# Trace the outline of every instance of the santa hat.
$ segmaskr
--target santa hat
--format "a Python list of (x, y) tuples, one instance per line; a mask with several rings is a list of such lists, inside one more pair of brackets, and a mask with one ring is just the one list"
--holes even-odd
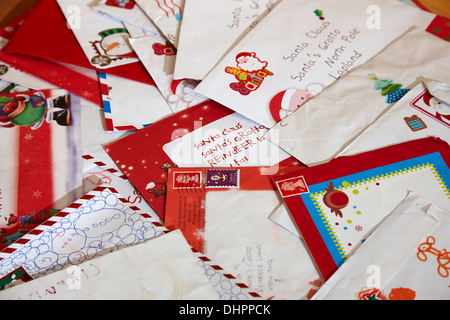
[(426, 105), (431, 106), (430, 102), (433, 97), (427, 90), (423, 96), (423, 99)]
[(280, 92), (273, 97), (269, 104), (269, 106), (273, 119), (277, 122), (281, 121), (280, 111), (283, 110), (289, 111), (289, 105), (292, 98), (292, 97), (297, 90), (293, 88)]
[(242, 57), (255, 56), (255, 53), (253, 52), (249, 53), (251, 52), (242, 52), (236, 55), (236, 61), (240, 58)]

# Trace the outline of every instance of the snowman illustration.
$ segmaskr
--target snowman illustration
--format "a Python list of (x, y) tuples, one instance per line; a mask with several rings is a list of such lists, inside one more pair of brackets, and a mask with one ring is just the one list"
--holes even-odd
[(279, 122), (284, 118), (299, 108), (309, 100), (315, 95), (319, 93), (323, 90), (323, 86), (319, 84), (310, 84), (306, 90), (302, 89), (295, 88), (291, 88), (282, 91), (276, 94), (271, 100), (269, 104), (269, 108), (273, 119), (277, 122)]
[(60, 96), (54, 99), (47, 99), (42, 92), (33, 92), (29, 94), (23, 93), (9, 96), (5, 95), (0, 96), (0, 126), (8, 128), (17, 126), (21, 127), (30, 126), (33, 130), (37, 129), (46, 121), (49, 123), (53, 121), (62, 126), (67, 126), (71, 125), (70, 96), (66, 95)]
[(103, 39), (91, 42), (97, 54), (91, 60), (92, 64), (98, 64), (101, 66), (107, 66), (113, 61), (120, 59), (129, 58), (135, 58), (137, 57), (129, 43), (130, 36), (128, 32), (125, 28), (113, 28), (115, 29), (110, 29), (99, 32), (99, 36)]

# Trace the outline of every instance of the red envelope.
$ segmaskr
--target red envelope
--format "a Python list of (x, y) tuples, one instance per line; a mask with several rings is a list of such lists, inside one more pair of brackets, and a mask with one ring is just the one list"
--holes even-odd
[[(202, 127), (234, 113), (235, 112), (214, 101), (209, 100), (163, 119), (134, 133), (109, 144), (105, 146), (105, 150), (116, 164), (163, 221), (165, 218), (165, 204), (167, 188), (167, 176), (169, 168), (176, 166), (162, 148), (164, 145), (189, 133), (197, 129), (196, 124), (200, 120)], [(280, 162), (279, 164), (285, 166), (298, 165), (298, 160), (291, 157)]]
[[(104, 68), (101, 70), (94, 67), (90, 64), (73, 33), (67, 26), (63, 13), (55, 0), (42, 0), (34, 9), (33, 11), (17, 31), (4, 49), (5, 52), (10, 53), (23, 54), (66, 63), (94, 70), (105, 72)], [(134, 63), (115, 67), (107, 69), (107, 73), (153, 85), (155, 85), (153, 80), (141, 63)]]
[[(166, 206), (167, 212), (165, 225), (168, 229), (173, 230), (180, 229), (190, 245), (200, 252), (205, 253), (205, 237), (199, 230), (204, 231), (206, 220), (206, 213), (204, 203), (206, 198), (206, 194), (210, 191), (226, 191), (230, 190), (249, 191), (262, 191), (260, 190), (277, 191), (272, 181), (273, 175), (264, 174), (264, 167), (248, 167), (234, 168), (226, 167), (224, 168), (170, 168), (168, 172), (167, 195), (168, 200)], [(299, 166), (287, 166), (285, 167), (280, 167), (278, 174), (282, 173), (284, 174), (299, 170)]]
[(439, 139), (425, 138), (351, 156), (338, 158), (324, 164), (302, 169), (273, 179), (301, 234), (323, 278), (327, 280), (359, 245), (366, 239), (381, 220), (391, 212), (407, 195), (410, 191), (423, 196), (442, 208), (449, 207), (448, 188), (450, 181), (450, 148), (448, 144)]
[[(0, 50), (0, 60), (17, 69), (33, 75), (57, 86), (65, 89), (79, 96), (89, 100), (101, 106), (102, 101), (99, 82), (98, 81), (55, 62), (40, 58), (31, 56), (6, 53), (4, 50)], [(0, 30), (0, 36), (6, 39), (11, 39), (20, 26), (20, 23), (24, 21), (33, 10), (28, 10), (1, 29)]]

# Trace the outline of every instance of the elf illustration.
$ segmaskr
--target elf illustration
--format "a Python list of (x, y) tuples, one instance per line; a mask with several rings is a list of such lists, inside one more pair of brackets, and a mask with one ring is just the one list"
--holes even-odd
[(52, 99), (47, 99), (42, 92), (34, 92), (30, 93), (24, 93), (12, 95), (4, 95), (0, 96), (0, 127), (11, 127), (18, 126), (20, 127), (29, 126), (33, 129), (37, 129), (42, 125), (44, 121), (50, 122), (54, 121), (62, 126), (67, 126), (71, 125), (70, 97), (68, 94)]

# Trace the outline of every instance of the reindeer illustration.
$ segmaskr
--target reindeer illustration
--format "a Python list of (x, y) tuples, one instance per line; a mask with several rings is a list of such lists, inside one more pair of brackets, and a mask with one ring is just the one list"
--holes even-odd
[(437, 271), (440, 276), (446, 278), (450, 275), (450, 253), (445, 249), (440, 250), (436, 249), (433, 245), (434, 245), (436, 241), (434, 237), (428, 236), (425, 242), (421, 243), (418, 248), (417, 256), (419, 260), (423, 261), (427, 261), (428, 257), (427, 255), (428, 253), (436, 256), (436, 258), (438, 265)]

